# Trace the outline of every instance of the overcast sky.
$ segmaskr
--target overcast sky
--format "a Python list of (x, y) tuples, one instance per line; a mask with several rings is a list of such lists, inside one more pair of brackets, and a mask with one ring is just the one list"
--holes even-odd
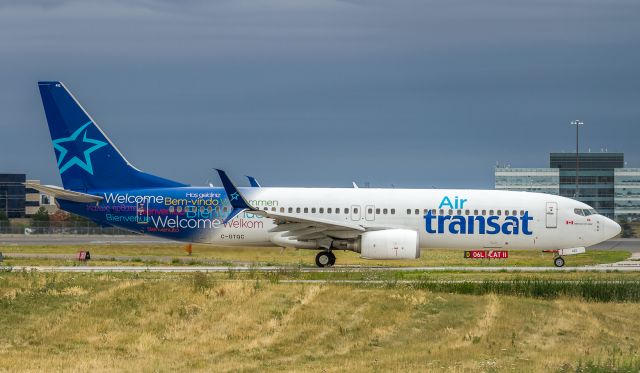
[(348, 186), (352, 180), (377, 186), (493, 188), (493, 168), (497, 162), (525, 167), (547, 166), (550, 151), (575, 151), (575, 133), (569, 122), (576, 118), (584, 121), (581, 149), (623, 151), (630, 167), (640, 167), (640, 1), (462, 0), (425, 1), (231, 0), (222, 1), (120, 0), (36, 1), (2, 0), (0, 8), (0, 172), (23, 172), (46, 183), (60, 183), (36, 82), (40, 80), (62, 80), (131, 162), (145, 171), (192, 184), (218, 183), (211, 168), (224, 168), (242, 185), (241, 175), (251, 174), (267, 186)]

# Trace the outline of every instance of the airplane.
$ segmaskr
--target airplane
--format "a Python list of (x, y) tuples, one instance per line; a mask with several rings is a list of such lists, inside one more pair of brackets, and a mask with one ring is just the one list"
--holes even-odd
[(585, 248), (619, 235), (621, 228), (616, 222), (602, 215), (585, 203), (555, 195), (514, 191), (451, 189), (315, 188), (262, 187), (250, 176), (251, 187), (237, 187), (223, 170), (217, 170), (223, 187), (196, 187), (143, 172), (133, 166), (63, 84), (57, 81), (43, 81), (38, 84), (63, 187), (48, 185), (28, 185), (54, 196), (62, 209), (105, 225), (182, 242), (230, 246), (277, 246), (318, 251), (314, 262), (321, 268), (335, 265), (335, 250), (350, 250), (367, 259), (418, 259), (423, 251), (434, 248), (505, 250), (537, 250), (554, 252), (554, 264), (559, 267), (565, 264), (564, 256), (585, 253)]

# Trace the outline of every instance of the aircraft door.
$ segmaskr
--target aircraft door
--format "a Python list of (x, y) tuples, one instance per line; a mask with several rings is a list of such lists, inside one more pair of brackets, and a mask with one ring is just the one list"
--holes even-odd
[(557, 212), (557, 203), (555, 202), (547, 202), (546, 205), (545, 219), (546, 223), (546, 228), (557, 228), (557, 221), (558, 217)]
[(148, 201), (144, 202), (137, 203), (136, 210), (136, 218), (137, 224), (148, 224)]
[(375, 219), (375, 206), (373, 205), (367, 205), (365, 208), (365, 219), (368, 221), (374, 221)]
[(354, 221), (358, 221), (361, 219), (361, 215), (360, 206), (358, 205), (352, 205), (351, 208), (351, 219)]

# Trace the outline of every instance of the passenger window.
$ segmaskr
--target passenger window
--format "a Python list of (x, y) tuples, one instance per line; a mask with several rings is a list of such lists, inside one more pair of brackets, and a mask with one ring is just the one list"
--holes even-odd
[[(425, 216), (426, 215), (428, 211), (428, 209), (424, 209), (423, 211)], [(435, 210), (433, 210), (432, 214), (435, 214)]]
[(478, 210), (474, 210), (474, 215), (477, 216), (479, 211)]
[(461, 215), (462, 214), (462, 210), (460, 209), (458, 209), (456, 213), (457, 215)]
[(316, 208), (312, 208), (311, 211), (312, 213), (316, 213)]
[(407, 210), (407, 215), (410, 215), (411, 213), (411, 209), (407, 209), (406, 212)]
[(182, 207), (180, 206), (178, 206), (177, 209), (178, 212), (182, 212)]
[(303, 211), (305, 212), (303, 213), (308, 213), (309, 210), (306, 206)]
[(274, 207), (273, 206), (271, 210), (273, 211), (271, 212), (276, 212), (276, 208)]
[(368, 214), (372, 214), (373, 213), (373, 209), (372, 208), (368, 208), (367, 212), (368, 210)]
[(339, 214), (340, 212), (340, 208), (336, 208), (335, 211), (336, 214)]
[(281, 213), (284, 213), (285, 212), (285, 208), (283, 207), (281, 207), (280, 210)]
[(210, 206), (208, 206), (207, 210), (208, 212), (212, 212), (213, 208)]
[(380, 208), (376, 208), (376, 214), (378, 215), (381, 213), (380, 210), (381, 212)]
[(444, 210), (442, 209), (439, 210), (439, 215), (444, 215)]
[[(419, 215), (419, 209), (415, 209), (415, 215)], [(425, 210), (425, 214), (426, 216), (426, 212)]]
[(320, 214), (324, 213), (324, 208), (319, 208), (319, 213), (322, 213)]
[(344, 212), (345, 214), (349, 214), (349, 208), (344, 208)]
[(296, 208), (296, 213), (300, 213), (301, 212), (301, 208), (299, 207)]
[(353, 213), (356, 214), (358, 213), (358, 208), (354, 208)]
[(264, 211), (268, 211), (268, 207), (264, 207)]
[(205, 207), (203, 206), (200, 207), (200, 211), (202, 214), (205, 210)]
[(327, 208), (327, 213), (330, 213), (328, 214), (332, 213), (332, 208)]
[(388, 209), (384, 208), (383, 210), (383, 214), (385, 214), (385, 216), (388, 212)]
[(451, 209), (448, 210), (448, 215), (453, 215), (453, 210)]
[(485, 216), (486, 214), (486, 210), (482, 210), (482, 216)]
[(466, 209), (468, 210), (465, 210), (465, 215), (468, 215), (466, 216), (470, 215), (470, 210)]
[(228, 207), (224, 207), (223, 209), (223, 213), (226, 213), (228, 209), (226, 208)]
[(524, 212), (525, 214), (524, 210), (520, 210), (520, 215), (523, 216), (524, 216)]
[(293, 212), (293, 208), (291, 207), (289, 207), (288, 210), (289, 213), (292, 213)]
[(511, 211), (514, 213), (511, 215), (516, 216), (517, 216), (517, 211), (515, 210)]
[(395, 214), (395, 209), (391, 209), (390, 212), (391, 214)]
[(169, 208), (169, 212), (172, 213), (176, 210), (175, 209), (174, 206), (170, 206)]
[(497, 215), (500, 216), (501, 216), (501, 210), (497, 210)]
[(494, 215), (494, 210), (489, 210), (489, 215)]

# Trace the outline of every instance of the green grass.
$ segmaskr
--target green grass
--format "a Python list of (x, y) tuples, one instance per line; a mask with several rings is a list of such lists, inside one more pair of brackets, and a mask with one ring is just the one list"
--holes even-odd
[(610, 371), (637, 371), (640, 336), (637, 332), (640, 307), (634, 302), (598, 302), (561, 294), (551, 299), (489, 293), (482, 295), (461, 294), (445, 289), (432, 290), (400, 285), (371, 287), (356, 285), (317, 284), (293, 284), (267, 280), (256, 272), (253, 279), (238, 279), (238, 273), (228, 274), (49, 274), (25, 272), (21, 273), (0, 273), (0, 370), (15, 371), (90, 370), (109, 371), (325, 371), (330, 372), (443, 371), (593, 372)]

